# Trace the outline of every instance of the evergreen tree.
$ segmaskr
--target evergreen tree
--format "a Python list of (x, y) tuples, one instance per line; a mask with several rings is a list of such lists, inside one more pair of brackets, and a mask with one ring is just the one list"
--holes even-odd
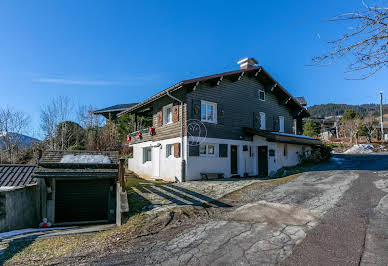
[(309, 119), (308, 119), (303, 127), (303, 135), (306, 136), (315, 137), (319, 135), (320, 131), (320, 125), (314, 122), (313, 120)]

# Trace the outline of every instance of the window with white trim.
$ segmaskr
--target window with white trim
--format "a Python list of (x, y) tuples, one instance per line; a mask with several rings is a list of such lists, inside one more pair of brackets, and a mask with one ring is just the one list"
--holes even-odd
[(265, 130), (266, 128), (266, 114), (264, 112), (260, 112), (260, 128), (261, 130)]
[(283, 116), (279, 116), (279, 132), (284, 132), (284, 117)]
[(163, 107), (163, 123), (164, 125), (172, 123), (172, 112), (173, 104), (170, 104)]
[(203, 156), (215, 156), (215, 144), (202, 144), (204, 143), (200, 144), (199, 151), (200, 149), (200, 155)]
[(152, 148), (150, 147), (147, 147), (143, 148), (143, 163), (145, 163), (151, 161), (152, 161)]
[(217, 123), (217, 104), (212, 102), (205, 101), (201, 101), (201, 121), (205, 122), (216, 123)]
[(264, 101), (265, 101), (265, 91), (264, 90), (260, 90), (259, 88), (258, 93), (259, 100)]

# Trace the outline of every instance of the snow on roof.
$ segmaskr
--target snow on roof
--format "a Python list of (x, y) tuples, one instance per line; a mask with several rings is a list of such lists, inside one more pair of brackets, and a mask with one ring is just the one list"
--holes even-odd
[(315, 138), (307, 136), (292, 134), (286, 133), (274, 132), (270, 132), (277, 135), (286, 136), (294, 137), (298, 138), (307, 139), (316, 140)]
[(73, 155), (69, 154), (71, 155), (64, 155), (61, 160), (60, 163), (64, 163), (81, 164), (108, 164), (112, 163), (109, 157), (104, 155)]
[(0, 189), (0, 191), (7, 191), (12, 190), (16, 187), (14, 186), (1, 186)]

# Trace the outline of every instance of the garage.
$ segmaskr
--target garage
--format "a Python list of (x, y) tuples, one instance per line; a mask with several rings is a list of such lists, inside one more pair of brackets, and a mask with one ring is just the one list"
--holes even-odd
[(108, 211), (109, 207), (109, 196), (110, 180), (106, 179), (98, 180), (99, 179), (90, 180), (84, 179), (86, 180), (56, 180), (55, 187), (56, 185), (55, 206), (55, 223), (72, 222), (82, 222), (91, 220), (96, 221), (107, 222), (109, 215)]
[(41, 156), (33, 175), (37, 178), (41, 188), (41, 208), (42, 218), (47, 218), (53, 225), (85, 224), (92, 223), (112, 223), (116, 221), (116, 201), (117, 197), (116, 192), (118, 177), (118, 152), (104, 151), (45, 151)]

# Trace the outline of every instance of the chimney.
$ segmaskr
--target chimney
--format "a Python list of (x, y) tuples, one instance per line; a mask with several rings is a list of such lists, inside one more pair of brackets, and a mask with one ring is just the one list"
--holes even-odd
[(240, 65), (240, 69), (250, 69), (256, 67), (257, 67), (258, 62), (253, 58), (244, 58), (236, 63)]

